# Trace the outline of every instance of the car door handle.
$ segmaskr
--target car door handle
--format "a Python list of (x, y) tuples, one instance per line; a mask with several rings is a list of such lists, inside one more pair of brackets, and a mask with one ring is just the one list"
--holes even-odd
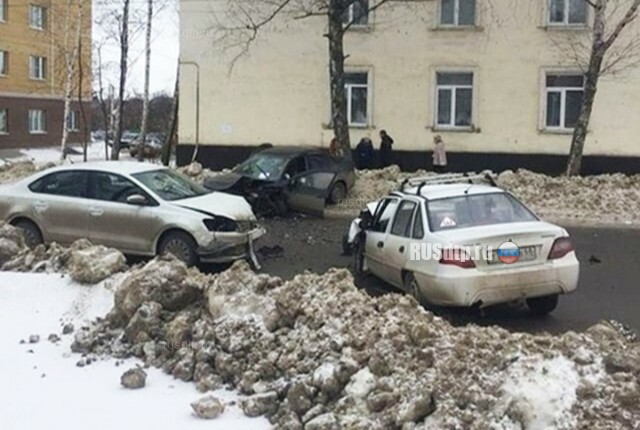
[(404, 253), (405, 249), (404, 245), (403, 247), (402, 245), (399, 249), (399, 251), (400, 253)]
[(377, 247), (379, 248), (383, 248), (384, 246), (384, 242), (380, 241), (377, 243)]
[(34, 202), (34, 209), (39, 213), (46, 211), (48, 209), (48, 205), (46, 202), (39, 200)]
[(95, 216), (95, 217), (102, 216), (104, 212), (102, 208), (96, 207), (90, 207), (89, 210), (90, 215)]

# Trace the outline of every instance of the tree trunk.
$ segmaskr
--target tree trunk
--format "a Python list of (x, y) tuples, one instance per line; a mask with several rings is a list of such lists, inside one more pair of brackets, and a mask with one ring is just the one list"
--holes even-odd
[(331, 109), (331, 118), (333, 130), (343, 157), (351, 160), (351, 149), (349, 127), (347, 113), (347, 103), (345, 90), (344, 69), (345, 58), (343, 40), (344, 36), (343, 19), (344, 2), (339, 0), (330, 0), (329, 5), (328, 20), (329, 62)]
[(116, 128), (114, 136), (111, 154), (111, 160), (118, 160), (119, 156), (122, 133), (123, 121), (123, 108), (125, 93), (126, 77), (128, 66), (128, 50), (129, 46), (128, 35), (128, 27), (130, 0), (124, 0), (120, 39), (120, 73), (116, 117)]
[(169, 165), (173, 144), (176, 136), (178, 120), (179, 100), (179, 91), (180, 69), (180, 65), (178, 64), (175, 83), (174, 96), (172, 110), (172, 115), (169, 128), (165, 138), (162, 151), (162, 160), (163, 165), (167, 166)]
[[(86, 162), (88, 158), (87, 150), (88, 142), (88, 124), (83, 100), (83, 74), (84, 72), (82, 62), (82, 34), (79, 30), (77, 34), (78, 40), (77, 38), (78, 56), (77, 55), (78, 62), (77, 66), (78, 74), (78, 104), (81, 115), (82, 125), (82, 137), (83, 157), (83, 161)], [(82, 25), (83, 13), (79, 12), (79, 17), (78, 29)]]
[(569, 176), (579, 175), (581, 171), (584, 147), (593, 106), (597, 89), (597, 85), (601, 69), (603, 58), (603, 53), (598, 53), (594, 52), (592, 54), (588, 72), (587, 71), (584, 93), (579, 116), (574, 129), (567, 167), (566, 174)]
[(146, 29), (145, 50), (145, 67), (144, 86), (143, 105), (141, 126), (141, 130), (139, 138), (139, 144), (137, 158), (141, 162), (144, 158), (144, 151), (146, 140), (148, 124), (149, 106), (149, 89), (150, 71), (151, 49), (151, 38), (153, 9), (153, 0), (148, 0), (147, 5), (148, 5)]

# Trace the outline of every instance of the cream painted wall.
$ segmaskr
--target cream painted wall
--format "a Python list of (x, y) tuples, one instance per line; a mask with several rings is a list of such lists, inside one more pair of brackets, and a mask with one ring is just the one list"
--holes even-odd
[[(377, 132), (384, 127), (394, 138), (397, 150), (430, 150), (434, 133), (442, 135), (451, 151), (566, 154), (570, 145), (571, 135), (542, 132), (544, 70), (580, 70), (571, 56), (570, 41), (589, 38), (587, 29), (554, 29), (545, 27), (545, 0), (493, 0), (479, 2), (478, 27), (466, 30), (446, 30), (437, 27), (438, 1), (431, 1), (419, 4), (386, 6), (374, 12), (369, 30), (351, 30), (346, 38), (347, 69), (370, 71), (370, 126), (364, 129), (352, 128), (353, 145), (363, 136), (371, 136), (377, 144)], [(223, 51), (211, 31), (225, 1), (180, 0), (181, 62), (198, 62), (200, 70), (200, 144), (255, 145), (263, 142), (327, 146), (333, 134), (326, 126), (329, 118), (328, 69), (327, 39), (321, 37), (327, 26), (323, 17), (295, 20), (283, 17), (261, 32), (247, 54), (238, 59), (230, 71), (233, 52)], [(640, 155), (640, 120), (640, 68), (635, 68), (618, 75), (605, 77), (600, 84), (586, 148), (587, 154), (618, 155)], [(474, 70), (474, 132), (433, 130), (436, 69)], [(181, 69), (179, 138), (182, 144), (194, 143), (196, 134), (196, 66), (184, 63)], [(636, 22), (627, 34), (628, 38), (640, 34), (640, 25)]]

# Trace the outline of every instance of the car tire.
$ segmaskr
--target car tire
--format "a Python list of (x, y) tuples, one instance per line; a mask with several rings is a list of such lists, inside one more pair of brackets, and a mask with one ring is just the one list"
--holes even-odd
[(197, 245), (194, 239), (187, 233), (178, 231), (174, 231), (165, 235), (161, 240), (158, 247), (158, 254), (163, 255), (169, 253), (173, 254), (177, 258), (182, 261), (188, 266), (193, 266), (198, 263), (198, 257), (196, 251)]
[(558, 304), (559, 299), (559, 295), (555, 294), (540, 297), (528, 298), (526, 302), (532, 314), (539, 316), (543, 316), (548, 314), (555, 310)]
[(43, 243), (43, 239), (42, 234), (40, 230), (37, 225), (30, 221), (26, 220), (19, 220), (12, 224), (13, 226), (22, 230), (25, 242), (29, 248), (34, 248), (38, 245)]
[(403, 278), (403, 284), (405, 291), (413, 297), (421, 306), (426, 306), (427, 302), (424, 298), (423, 294), (421, 292), (413, 273), (407, 272)]
[(353, 246), (353, 252), (352, 250), (353, 258), (353, 270), (354, 276), (360, 278), (366, 275), (364, 256), (364, 249), (365, 241), (361, 239), (357, 239)]
[(335, 183), (331, 189), (329, 197), (329, 202), (332, 204), (337, 204), (341, 202), (345, 198), (347, 193), (346, 187), (345, 183), (340, 181)]
[(353, 244), (349, 242), (349, 236), (348, 234), (344, 234), (342, 238), (342, 255), (349, 256), (353, 255), (354, 249)]

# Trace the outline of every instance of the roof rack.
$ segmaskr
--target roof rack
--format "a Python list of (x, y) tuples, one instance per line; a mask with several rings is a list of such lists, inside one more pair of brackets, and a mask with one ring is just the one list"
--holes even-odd
[(404, 191), (406, 186), (417, 186), (418, 188), (416, 194), (420, 196), (423, 186), (434, 185), (463, 183), (474, 184), (487, 184), (491, 186), (497, 186), (491, 172), (486, 171), (481, 173), (474, 172), (443, 174), (439, 174), (405, 179), (400, 186), (400, 191)]

